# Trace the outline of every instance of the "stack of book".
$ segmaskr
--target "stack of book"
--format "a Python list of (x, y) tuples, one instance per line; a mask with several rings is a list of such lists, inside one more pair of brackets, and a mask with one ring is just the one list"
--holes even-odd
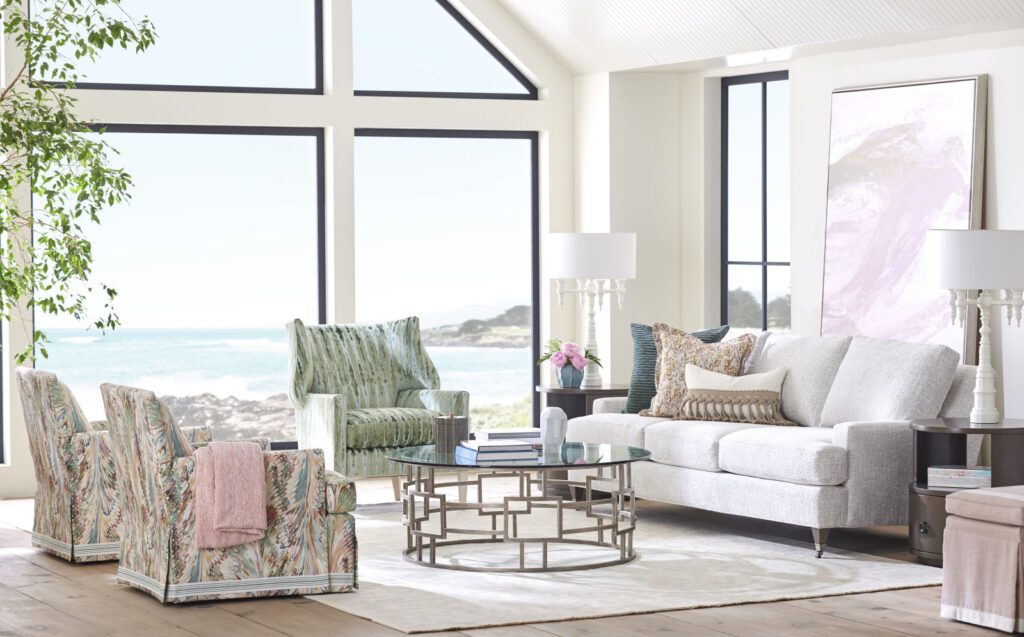
[(928, 467), (928, 488), (986, 488), (991, 487), (992, 477), (991, 467), (982, 467), (968, 468), (964, 466), (934, 466)]
[(489, 464), (534, 464), (539, 456), (530, 441), (512, 439), (500, 439), (498, 440), (480, 440), (462, 441), (457, 448), (455, 453), (457, 461), (463, 464), (471, 464), (479, 466), (485, 466)]

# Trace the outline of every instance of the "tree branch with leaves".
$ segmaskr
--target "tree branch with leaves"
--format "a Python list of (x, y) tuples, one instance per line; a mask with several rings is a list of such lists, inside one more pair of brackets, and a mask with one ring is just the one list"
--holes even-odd
[[(120, 0), (33, 0), (30, 17), (27, 0), (0, 0), (0, 17), (9, 52), (13, 46), (24, 58), (6, 73), (0, 93), (0, 320), (9, 321), (24, 307), (37, 314), (69, 315), (101, 330), (113, 329), (120, 323), (113, 306), (116, 289), (91, 282), (93, 255), (84, 227), (100, 222), (101, 211), (129, 200), (132, 181), (128, 172), (110, 163), (115, 151), (102, 137), (102, 133), (77, 117), (72, 89), (79, 78), (78, 65), (81, 60), (95, 60), (106, 49), (117, 47), (143, 52), (155, 42), (156, 32), (148, 19), (133, 20), (122, 9)], [(19, 364), (33, 357), (36, 349), (45, 357), (45, 334), (34, 328), (31, 343), (15, 357)]]

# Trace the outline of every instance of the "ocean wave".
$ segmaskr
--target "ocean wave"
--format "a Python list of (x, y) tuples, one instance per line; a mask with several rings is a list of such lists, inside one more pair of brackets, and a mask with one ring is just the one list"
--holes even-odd
[(100, 340), (101, 336), (81, 336), (77, 337), (66, 337), (57, 339), (58, 342), (83, 345), (95, 343)]
[(287, 352), (287, 343), (279, 341), (273, 341), (267, 338), (238, 338), (234, 339), (228, 338), (226, 339), (202, 340), (187, 341), (189, 345), (195, 345), (207, 347), (223, 347), (238, 350), (264, 352)]

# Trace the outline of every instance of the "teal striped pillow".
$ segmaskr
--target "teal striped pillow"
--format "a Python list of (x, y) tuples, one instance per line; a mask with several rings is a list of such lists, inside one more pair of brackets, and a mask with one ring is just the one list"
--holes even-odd
[[(626, 406), (623, 413), (637, 413), (650, 407), (651, 401), (656, 394), (655, 373), (657, 358), (657, 350), (654, 340), (652, 326), (633, 323), (631, 329), (633, 344), (633, 367)], [(691, 333), (705, 343), (716, 343), (721, 341), (730, 329), (728, 325), (721, 326)]]

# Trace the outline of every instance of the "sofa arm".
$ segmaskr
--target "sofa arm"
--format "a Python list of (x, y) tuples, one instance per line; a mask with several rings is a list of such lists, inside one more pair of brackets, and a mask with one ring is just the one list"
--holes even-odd
[(913, 434), (907, 421), (884, 422), (846, 422), (833, 427), (833, 444), (848, 450), (848, 478), (845, 484), (848, 494), (848, 526), (893, 525), (906, 524), (908, 519), (908, 496), (909, 484), (913, 478)]
[(337, 394), (308, 394), (304, 404), (296, 407), (296, 417), (298, 444), (301, 449), (322, 449), (327, 467), (343, 475), (347, 473), (346, 460), (347, 438), (347, 406), (345, 397)]
[(593, 414), (601, 414), (622, 413), (626, 405), (627, 397), (608, 397), (596, 399), (593, 404)]
[(465, 391), (420, 389), (399, 391), (397, 399), (397, 407), (415, 408), (426, 409), (446, 414), (453, 413), (459, 416), (469, 416), (469, 393)]

